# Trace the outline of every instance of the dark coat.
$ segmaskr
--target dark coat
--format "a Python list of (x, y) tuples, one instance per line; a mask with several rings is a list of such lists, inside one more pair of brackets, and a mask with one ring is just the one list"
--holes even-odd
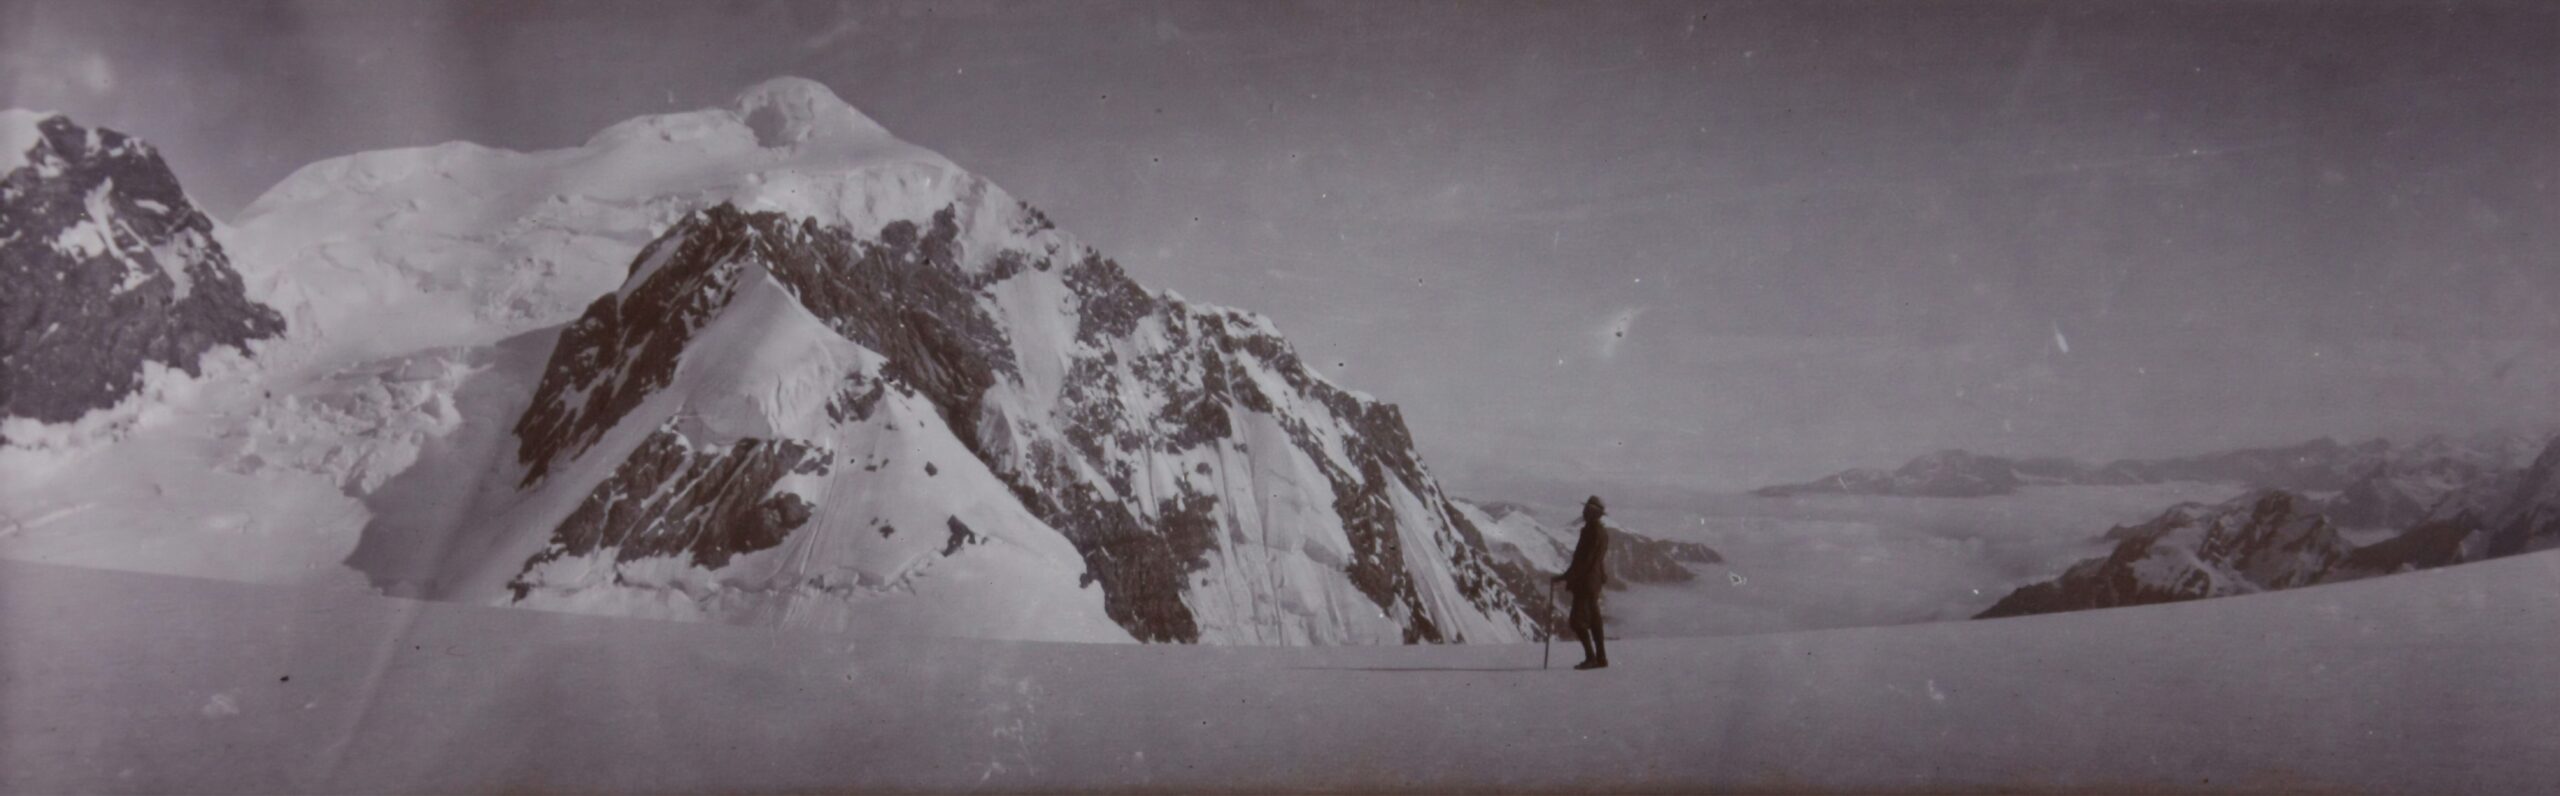
[(1609, 535), (1603, 523), (1595, 519), (1586, 519), (1569, 567), (1560, 577), (1566, 584), (1568, 589), (1578, 595), (1598, 595), (1608, 580), (1605, 565), (1609, 543)]

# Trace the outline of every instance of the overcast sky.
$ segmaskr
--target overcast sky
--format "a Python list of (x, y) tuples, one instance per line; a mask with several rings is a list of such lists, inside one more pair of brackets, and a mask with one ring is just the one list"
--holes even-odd
[(464, 139), (522, 150), (570, 146), (620, 118), (720, 104), (739, 87), (782, 73), (819, 79), (898, 134), (1002, 183), (1157, 287), (1269, 314), (1335, 380), (1402, 405), (1432, 465), (1462, 494), (1547, 500), (1593, 490), (1651, 498), (1812, 477), (1844, 466), (1889, 464), (1940, 447), (2109, 459), (2302, 440), (2553, 424), (2560, 406), (2560, 11), (2541, 3), (1733, 3), (1617, 5), (937, 4), (314, 4), (12, 3), (0, 10), (0, 104), (57, 110), (154, 140), (209, 209), (227, 216), (302, 163), (350, 152)]

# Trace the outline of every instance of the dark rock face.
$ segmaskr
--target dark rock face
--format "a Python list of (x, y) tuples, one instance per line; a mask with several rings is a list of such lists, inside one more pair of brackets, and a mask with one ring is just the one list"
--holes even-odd
[(982, 543), (984, 538), (978, 535), (965, 523), (954, 516), (948, 519), (946, 524), (949, 534), (945, 547), (942, 551), (943, 556), (948, 557), (955, 554), (968, 545)]
[(2302, 586), (2322, 581), (2347, 562), (2352, 549), (2326, 519), (2297, 494), (2265, 489), (2220, 505), (2182, 504), (2141, 525), (2110, 530), (2108, 538), (2120, 540), (2109, 555), (2076, 563), (2056, 579), (2019, 588), (1979, 615), (1985, 618), (2163, 603)]
[[(825, 474), (832, 454), (794, 441), (742, 439), (725, 448), (697, 449), (670, 426), (654, 432), (607, 480), (597, 486), (556, 531), (550, 546), (530, 559), (510, 586), (519, 601), (540, 584), (526, 579), (538, 565), (611, 548), (616, 562), (627, 562), (651, 557), (685, 555), (702, 567), (716, 569), (738, 554), (779, 546), (790, 532), (807, 522), (816, 508), (798, 495), (774, 491), (775, 483), (791, 473)], [(954, 520), (955, 534), (966, 529)]]
[(245, 349), (248, 341), (278, 336), (286, 328), (281, 314), (246, 297), (241, 279), (212, 235), (213, 223), (188, 200), (171, 171), (150, 145), (108, 129), (87, 130), (58, 115), (38, 122), (42, 140), (0, 178), (0, 416), (26, 417), (49, 423), (73, 421), (92, 410), (111, 406), (140, 388), (144, 363), (151, 362), (199, 375), (203, 356), (219, 345)]

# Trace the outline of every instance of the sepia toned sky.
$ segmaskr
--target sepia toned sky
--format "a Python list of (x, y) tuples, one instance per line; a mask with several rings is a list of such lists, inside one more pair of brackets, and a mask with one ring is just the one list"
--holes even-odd
[(0, 104), (57, 110), (154, 140), (216, 215), (229, 215), (302, 163), (347, 152), (464, 139), (523, 150), (570, 146), (617, 119), (719, 104), (741, 86), (782, 73), (819, 79), (897, 133), (992, 178), (1119, 259), (1145, 284), (1265, 313), (1335, 380), (1402, 405), (1432, 466), (1462, 495), (1550, 501), (1597, 490), (1647, 502), (1898, 461), (1937, 448), (2108, 458), (2349, 437), (2502, 427), (2549, 431), (2560, 409), (2560, 7), (2534, 3), (2079, 3), (1235, 4), (1069, 3), (298, 4), (0, 3)]

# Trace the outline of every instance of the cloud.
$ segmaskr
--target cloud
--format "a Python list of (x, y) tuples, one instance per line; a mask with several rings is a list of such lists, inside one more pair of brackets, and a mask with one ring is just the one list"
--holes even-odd
[(802, 39), (798, 47), (804, 52), (812, 52), (829, 49), (860, 33), (862, 26), (860, 18), (846, 9), (839, 8), (834, 20), (825, 28)]
[(103, 53), (69, 46), (60, 42), (38, 42), (36, 46), (20, 49), (12, 42), (9, 52), (0, 55), (0, 74), (13, 101), (20, 104), (104, 97), (112, 93), (117, 83), (117, 71), (113, 62)]

